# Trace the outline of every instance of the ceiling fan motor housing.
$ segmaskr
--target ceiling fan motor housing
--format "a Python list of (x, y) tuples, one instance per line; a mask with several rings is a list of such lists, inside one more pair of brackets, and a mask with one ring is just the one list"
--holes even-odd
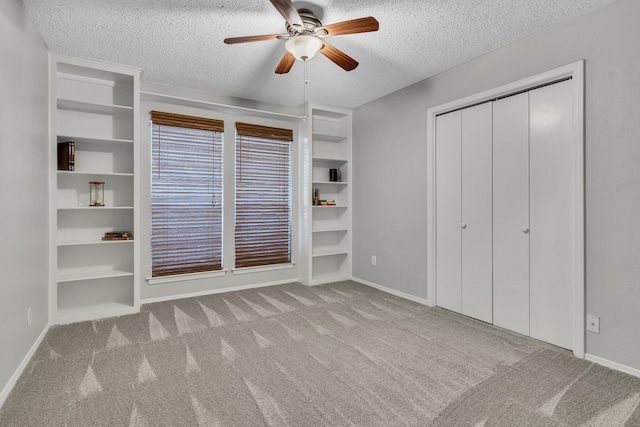
[(307, 9), (299, 9), (298, 12), (303, 23), (303, 27), (298, 29), (298, 26), (293, 26), (287, 22), (286, 27), (287, 31), (292, 37), (301, 34), (306, 34), (318, 36), (322, 36), (327, 35), (327, 32), (323, 29), (318, 30), (322, 25), (321, 21), (313, 15), (311, 11)]

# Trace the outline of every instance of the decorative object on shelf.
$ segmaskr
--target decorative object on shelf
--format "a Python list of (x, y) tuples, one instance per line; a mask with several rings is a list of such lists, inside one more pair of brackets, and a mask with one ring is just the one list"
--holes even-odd
[(316, 188), (314, 188), (313, 191), (313, 205), (316, 206), (320, 204), (319, 201), (319, 190)]
[(336, 173), (337, 182), (341, 182), (341, 172), (340, 168), (337, 168), (337, 175)]
[(332, 182), (337, 182), (338, 180), (338, 172), (337, 174), (338, 169), (331, 168), (330, 170), (329, 168), (329, 181)]
[(65, 141), (63, 142), (59, 142), (57, 148), (57, 157), (58, 165), (56, 169), (66, 171), (75, 171), (75, 141)]
[(124, 240), (133, 240), (133, 234), (129, 231), (113, 231), (111, 232), (105, 232), (103, 237), (102, 239), (103, 241)]
[(90, 184), (90, 207), (105, 207), (104, 200), (104, 182), (92, 181)]

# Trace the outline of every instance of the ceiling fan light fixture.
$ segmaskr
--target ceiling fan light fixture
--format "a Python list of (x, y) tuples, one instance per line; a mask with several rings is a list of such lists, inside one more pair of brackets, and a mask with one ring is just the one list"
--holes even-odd
[(306, 34), (300, 34), (290, 39), (285, 43), (285, 47), (296, 59), (304, 61), (312, 59), (315, 54), (322, 48), (323, 42), (318, 38), (314, 36)]

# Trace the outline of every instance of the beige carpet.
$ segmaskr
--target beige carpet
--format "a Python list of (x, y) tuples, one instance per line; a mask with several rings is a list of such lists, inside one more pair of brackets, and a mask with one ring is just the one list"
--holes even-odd
[(0, 426), (343, 426), (626, 426), (640, 425), (640, 380), (578, 359), (564, 351), (518, 335), (438, 309), (425, 307), (353, 282), (343, 282), (311, 288), (292, 284), (145, 305), (137, 315), (52, 327), (0, 412)]

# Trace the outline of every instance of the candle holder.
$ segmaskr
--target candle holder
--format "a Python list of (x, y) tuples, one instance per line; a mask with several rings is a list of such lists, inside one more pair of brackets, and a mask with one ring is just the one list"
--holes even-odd
[(105, 207), (104, 200), (104, 182), (91, 181), (90, 184), (90, 207)]

